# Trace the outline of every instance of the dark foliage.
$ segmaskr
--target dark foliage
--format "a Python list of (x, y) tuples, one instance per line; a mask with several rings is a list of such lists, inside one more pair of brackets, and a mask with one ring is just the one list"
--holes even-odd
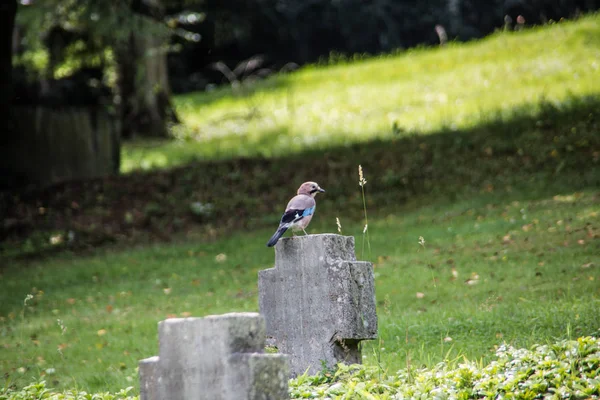
[(102, 105), (110, 104), (112, 95), (110, 88), (102, 83), (102, 70), (98, 68), (87, 68), (78, 70), (71, 76), (59, 79), (51, 80), (45, 82), (45, 89), (42, 91), (40, 81), (31, 81), (26, 78), (26, 73), (20, 68), (13, 70), (13, 75), (15, 76), (14, 87), (15, 96), (13, 102), (14, 105), (40, 105), (50, 107), (58, 107), (71, 106), (78, 107)]
[[(5, 148), (13, 143), (14, 139), (13, 135), (14, 127), (11, 108), (13, 88), (12, 86), (13, 78), (11, 61), (12, 59), (12, 41), (11, 39), (14, 26), (17, 9), (17, 4), (16, 0), (7, 0), (0, 3), (0, 118), (3, 122), (3, 131), (0, 135), (0, 148)], [(5, 181), (9, 180), (10, 171), (10, 167), (4, 159), (0, 159), (0, 187), (2, 187)]]
[(267, 61), (277, 67), (291, 61), (300, 64), (317, 61), (333, 52), (347, 54), (363, 53), (376, 54), (425, 44), (430, 45), (438, 43), (435, 26), (440, 25), (444, 27), (450, 40), (467, 40), (484, 36), (504, 26), (506, 15), (515, 25), (518, 15), (524, 16), (526, 25), (533, 25), (575, 16), (579, 13), (600, 9), (600, 0), (537, 0), (533, 1), (515, 0), (428, 0), (419, 2), (403, 0), (311, 0), (301, 1), (279, 0), (207, 0), (196, 8), (207, 16), (202, 23), (184, 27), (200, 34), (202, 39), (198, 44), (175, 38), (182, 51), (170, 55), (169, 64), (173, 89), (177, 92), (202, 89), (209, 82), (221, 82), (224, 77), (207, 67), (218, 60), (233, 65), (256, 54), (263, 54)]

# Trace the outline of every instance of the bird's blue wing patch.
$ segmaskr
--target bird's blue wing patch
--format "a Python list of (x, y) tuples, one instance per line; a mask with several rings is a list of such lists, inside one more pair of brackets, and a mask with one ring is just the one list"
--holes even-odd
[(308, 208), (304, 210), (303, 209), (302, 216), (304, 217), (309, 216), (313, 214), (315, 209), (315, 206)]

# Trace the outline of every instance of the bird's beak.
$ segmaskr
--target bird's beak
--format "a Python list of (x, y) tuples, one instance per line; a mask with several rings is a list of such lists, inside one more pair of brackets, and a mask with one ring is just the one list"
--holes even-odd
[(325, 190), (320, 187), (319, 186), (318, 191), (322, 193), (327, 192)]

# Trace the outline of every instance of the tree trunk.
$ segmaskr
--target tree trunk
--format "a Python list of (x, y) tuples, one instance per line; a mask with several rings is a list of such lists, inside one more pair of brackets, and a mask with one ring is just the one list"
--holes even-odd
[[(131, 138), (135, 136), (152, 137), (168, 137), (168, 123), (178, 121), (170, 100), (171, 94), (167, 72), (167, 64), (165, 43), (161, 36), (139, 27), (133, 27), (129, 37), (126, 41), (117, 47), (118, 89), (120, 100), (121, 138)], [(160, 7), (155, 1), (153, 7)], [(153, 14), (156, 15), (157, 10), (153, 8)]]
[(0, 112), (2, 117), (6, 116), (10, 109), (10, 105), (12, 98), (12, 38), (17, 8), (17, 4), (16, 0), (5, 0), (0, 3)]
[(15, 178), (10, 163), (11, 153), (10, 149), (15, 140), (14, 123), (11, 111), (12, 95), (12, 50), (13, 44), (12, 40), (16, 14), (17, 10), (17, 0), (3, 0), (0, 4), (0, 121), (2, 121), (3, 130), (0, 136), (0, 169), (0, 188), (9, 186), (13, 183), (8, 181)]

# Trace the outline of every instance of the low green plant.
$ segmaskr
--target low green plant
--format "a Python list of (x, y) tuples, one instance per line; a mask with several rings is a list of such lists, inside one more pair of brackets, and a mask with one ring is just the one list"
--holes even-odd
[(138, 400), (139, 396), (132, 396), (133, 387), (129, 387), (121, 390), (115, 393), (106, 392), (96, 393), (89, 393), (85, 391), (74, 389), (59, 391), (47, 387), (46, 381), (42, 381), (30, 384), (20, 389), (10, 388), (0, 388), (0, 400), (78, 400)]
[(381, 377), (377, 368), (372, 366), (339, 364), (333, 377), (326, 379), (311, 378), (304, 376), (290, 380), (290, 398), (347, 399), (533, 399), (600, 399), (600, 339), (593, 337), (582, 337), (575, 340), (563, 340), (547, 345), (535, 345), (528, 349), (518, 348), (505, 344), (499, 347), (493, 360), (485, 366), (465, 359), (454, 363), (442, 362), (430, 368), (423, 368), (413, 371), (406, 369)]

